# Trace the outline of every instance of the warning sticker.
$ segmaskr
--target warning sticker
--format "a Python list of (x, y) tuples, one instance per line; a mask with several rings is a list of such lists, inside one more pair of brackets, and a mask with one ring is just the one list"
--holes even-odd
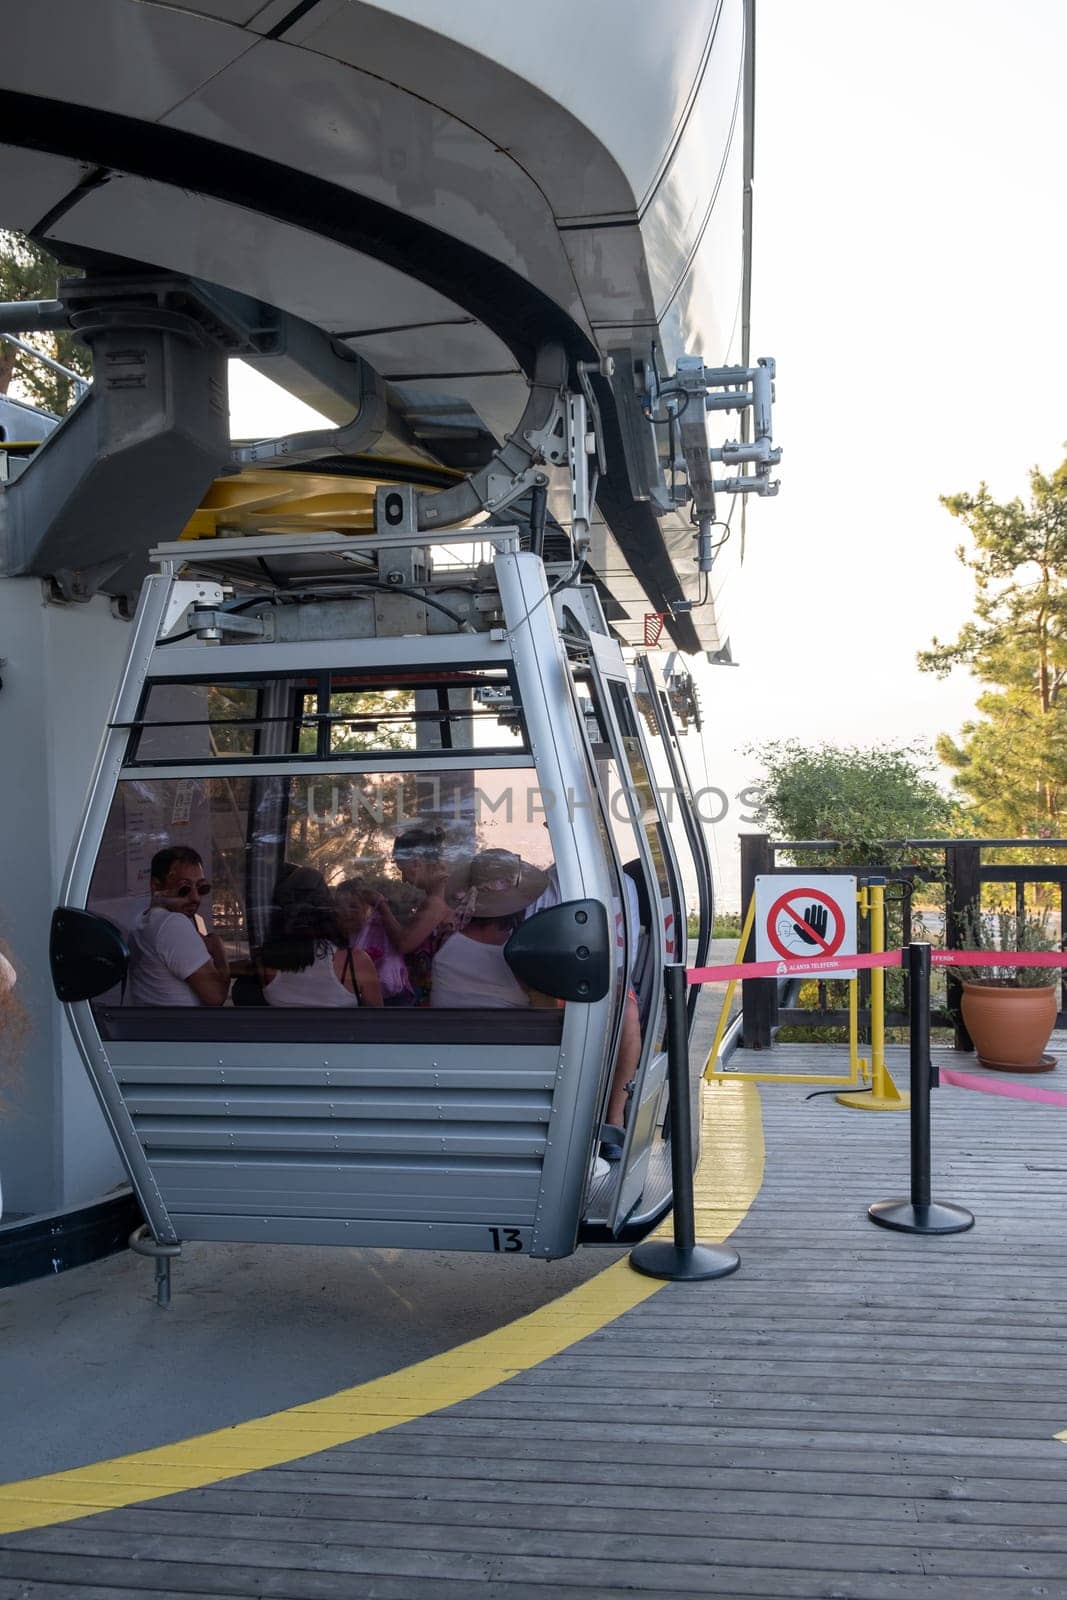
[[(856, 877), (841, 875), (827, 876), (774, 874), (757, 876), (755, 887), (756, 961), (816, 957), (836, 957), (856, 954)], [(834, 977), (852, 977), (854, 971), (835, 972)]]

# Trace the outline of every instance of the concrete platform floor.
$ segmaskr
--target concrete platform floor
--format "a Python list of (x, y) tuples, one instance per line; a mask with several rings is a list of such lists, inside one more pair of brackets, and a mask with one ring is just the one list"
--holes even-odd
[(162, 1311), (155, 1303), (152, 1263), (128, 1252), (60, 1275), (0, 1291), (0, 1387), (5, 1398), (0, 1436), (0, 1482), (69, 1468), (258, 1416), (357, 1384), (436, 1354), (535, 1309), (603, 1270), (620, 1252), (588, 1249), (560, 1262), (438, 1253), (192, 1244), (174, 1265), (172, 1306)]

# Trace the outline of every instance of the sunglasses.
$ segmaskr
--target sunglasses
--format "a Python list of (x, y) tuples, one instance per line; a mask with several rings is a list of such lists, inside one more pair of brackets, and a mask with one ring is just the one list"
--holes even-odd
[(195, 884), (186, 883), (178, 886), (174, 892), (177, 898), (185, 899), (196, 893), (200, 898), (208, 896), (211, 892), (213, 885), (209, 882), (203, 880)]

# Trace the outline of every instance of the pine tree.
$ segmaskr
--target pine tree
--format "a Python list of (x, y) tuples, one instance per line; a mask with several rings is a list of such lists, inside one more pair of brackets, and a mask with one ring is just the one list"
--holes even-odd
[(1047, 835), (1058, 832), (1060, 808), (1067, 803), (1067, 705), (1062, 694), (1067, 676), (1067, 462), (1050, 478), (1032, 469), (1028, 507), (1018, 497), (1004, 505), (994, 501), (983, 483), (977, 493), (943, 497), (942, 504), (969, 529), (973, 546), (957, 548), (958, 557), (975, 575), (974, 614), (951, 644), (934, 639), (931, 649), (918, 654), (919, 669), (944, 676), (956, 665), (966, 665), (989, 690), (976, 701), (980, 720), (965, 723), (959, 742), (944, 734), (937, 742), (938, 755), (955, 770), (955, 787), (972, 802), (979, 827), (1006, 835)]
[[(54, 298), (60, 269), (57, 260), (40, 246), (21, 234), (0, 229), (0, 301), (22, 301)], [(13, 384), (22, 398), (62, 416), (76, 398), (72, 381), (29, 357), (5, 340), (0, 339), (0, 394), (6, 394)], [(63, 365), (86, 377), (91, 374), (91, 359), (87, 346), (69, 333), (21, 334), (23, 342), (33, 345)]]

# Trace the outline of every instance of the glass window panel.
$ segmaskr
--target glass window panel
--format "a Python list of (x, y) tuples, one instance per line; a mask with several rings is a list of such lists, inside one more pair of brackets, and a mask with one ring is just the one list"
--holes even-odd
[(625, 687), (614, 681), (610, 688), (622, 736), (633, 800), (640, 824), (647, 842), (658, 886), (664, 929), (667, 961), (675, 961), (680, 957), (679, 928), (682, 923), (682, 908), (676, 897), (672, 871), (668, 864), (668, 847), (657, 802), (658, 795), (649, 772), (634, 716), (633, 706)]
[(220, 680), (216, 683), (170, 681), (150, 683), (131, 741), (128, 764), (141, 765), (287, 755), (313, 759), (468, 750), (509, 754), (528, 750), (521, 710), (506, 667), (427, 670), (399, 677), (339, 672), (255, 680)]
[(687, 931), (689, 916), (697, 918), (700, 902), (698, 868), (691, 841), (684, 825), (682, 807), (687, 805), (687, 797), (676, 789), (669, 756), (656, 716), (656, 710), (643, 673), (639, 672), (635, 692), (635, 700), (652, 766), (652, 773), (682, 879), (682, 889), (685, 907), (679, 958), (690, 964), (690, 942)]
[[(389, 1006), (426, 1005), (473, 1010), (513, 1009), (539, 1003), (511, 978), (501, 952), (509, 936), (556, 880), (535, 770), (471, 767), (464, 770), (285, 773), (225, 777), (126, 779), (117, 788), (92, 880), (88, 908), (118, 923), (140, 951), (151, 894), (150, 865), (156, 852), (178, 845), (194, 852), (203, 872), (187, 875), (209, 886), (190, 919), (200, 936), (219, 934), (235, 981), (226, 1006), (272, 1002), (261, 981), (281, 938), (279, 915), (293, 900), (285, 886), (295, 868), (302, 870), (297, 934), (317, 945), (363, 952)], [(318, 988), (294, 986), (286, 1004), (313, 1009), (352, 1002), (330, 993), (328, 971)], [(172, 1001), (175, 1037), (182, 1037), (180, 1008), (196, 1003), (179, 987)], [(126, 1004), (149, 1005), (133, 965)], [(188, 915), (195, 909), (168, 896), (159, 910)], [(452, 953), (442, 965), (436, 959), (449, 945)], [(188, 950), (188, 930), (182, 927), (180, 943)]]

